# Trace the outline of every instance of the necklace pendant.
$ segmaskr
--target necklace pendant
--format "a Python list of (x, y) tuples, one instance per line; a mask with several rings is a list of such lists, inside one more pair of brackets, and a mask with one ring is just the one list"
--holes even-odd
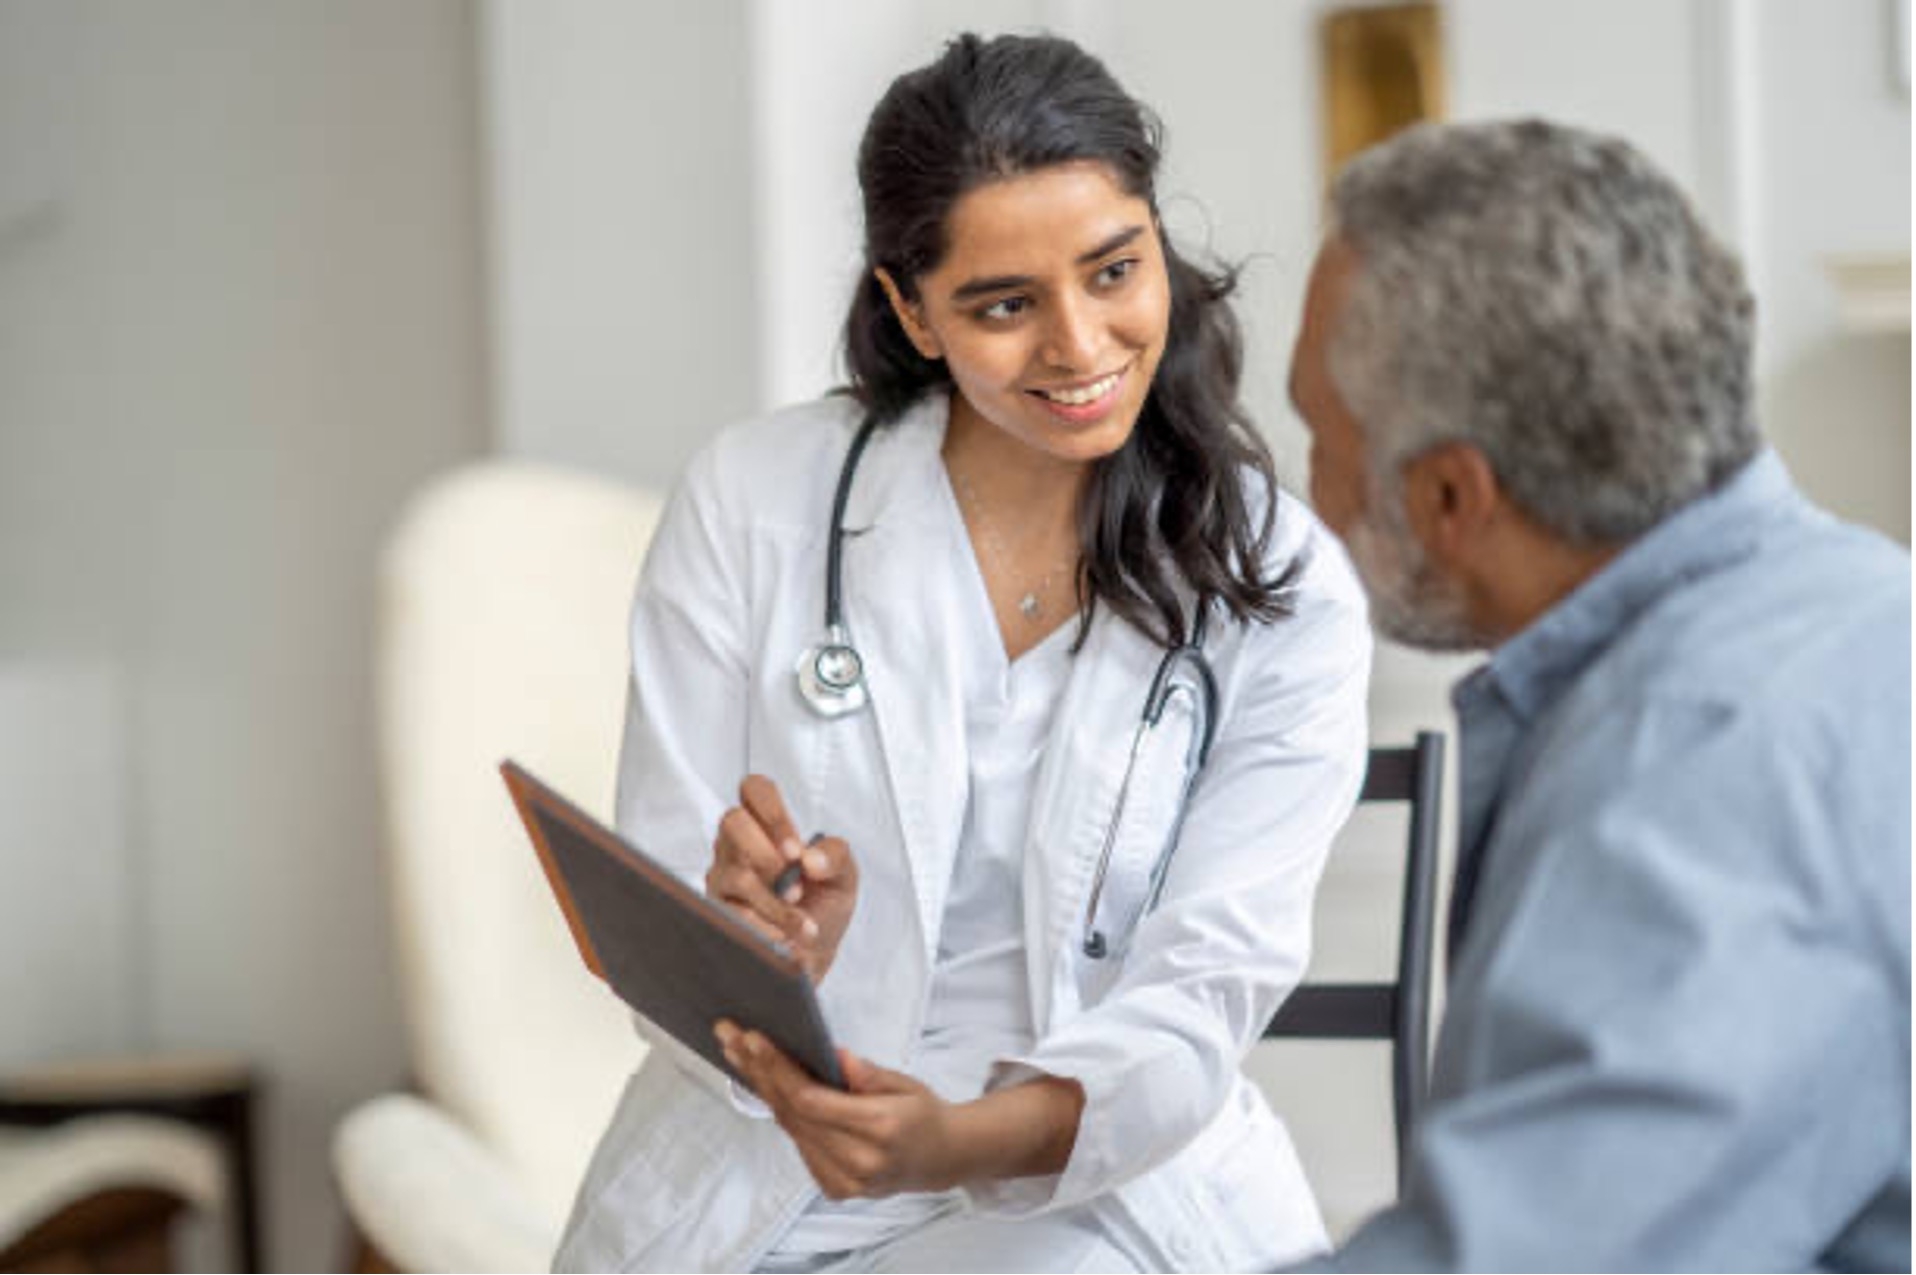
[(1017, 604), (1019, 610), (1027, 620), (1033, 620), (1037, 618), (1040, 607), (1039, 600), (1034, 593), (1026, 593)]

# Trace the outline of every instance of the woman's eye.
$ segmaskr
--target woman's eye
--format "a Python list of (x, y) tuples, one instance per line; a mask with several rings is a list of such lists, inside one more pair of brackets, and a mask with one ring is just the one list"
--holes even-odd
[(1003, 321), (1011, 319), (1024, 311), (1029, 304), (1028, 299), (1020, 296), (1011, 296), (997, 301), (979, 311), (980, 318), (995, 321)]
[(1108, 287), (1121, 283), (1133, 270), (1137, 264), (1137, 259), (1124, 259), (1107, 264), (1097, 273), (1097, 281), (1100, 285)]

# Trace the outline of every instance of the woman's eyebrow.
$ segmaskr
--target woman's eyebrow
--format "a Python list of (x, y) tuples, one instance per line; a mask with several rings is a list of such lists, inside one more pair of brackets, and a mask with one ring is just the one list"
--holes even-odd
[[(1007, 275), (969, 280), (953, 289), (950, 299), (959, 303), (988, 294), (1028, 287), (1035, 282), (1033, 276)], [(1090, 264), (1125, 247), (1145, 232), (1145, 226), (1136, 225), (1117, 232), (1075, 259), (1077, 264)]]
[(1145, 226), (1135, 225), (1116, 233), (1092, 249), (1076, 258), (1079, 264), (1090, 264), (1125, 247), (1145, 232)]

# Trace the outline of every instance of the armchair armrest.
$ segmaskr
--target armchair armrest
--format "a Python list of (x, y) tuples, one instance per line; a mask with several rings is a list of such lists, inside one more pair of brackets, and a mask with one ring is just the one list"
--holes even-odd
[(56, 1130), (0, 1132), (0, 1250), (9, 1250), (40, 1224), (73, 1205), (104, 1193), (145, 1190), (208, 1210), (222, 1209), (227, 1197), (219, 1150), (212, 1138), (174, 1121), (135, 1115), (90, 1115), (62, 1123)]
[(245, 1058), (227, 1053), (171, 1053), (79, 1058), (11, 1070), (0, 1076), (0, 1126), (46, 1127), (106, 1115), (162, 1118), (187, 1124), (214, 1137), (232, 1179), (235, 1258), (243, 1270), (265, 1268), (253, 1115), (261, 1082)]
[(333, 1141), (334, 1168), (350, 1215), (365, 1237), (388, 1259), (406, 1271), (541, 1271), (549, 1269), (564, 1219), (543, 1215), (503, 1161), (440, 1109), (415, 1095), (387, 1094), (359, 1106), (342, 1121)]

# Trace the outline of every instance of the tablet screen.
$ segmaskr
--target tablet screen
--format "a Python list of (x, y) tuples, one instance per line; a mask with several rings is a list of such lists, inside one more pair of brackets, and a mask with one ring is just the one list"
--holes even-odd
[(808, 975), (791, 953), (761, 937), (723, 907), (689, 887), (664, 867), (511, 762), (501, 767), (588, 965), (636, 1012), (734, 1078), (711, 1030), (721, 1016), (763, 1033), (816, 1078), (842, 1089), (845, 1084)]

